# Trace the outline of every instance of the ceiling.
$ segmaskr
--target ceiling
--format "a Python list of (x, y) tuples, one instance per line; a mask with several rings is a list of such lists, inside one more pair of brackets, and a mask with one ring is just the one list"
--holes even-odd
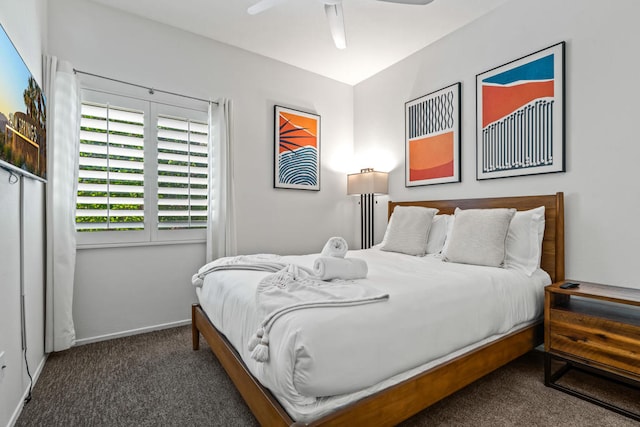
[(362, 81), (472, 21), (509, 0), (436, 0), (428, 5), (404, 5), (371, 0), (343, 0), (347, 45), (345, 50), (337, 49), (332, 40), (322, 2), (318, 0), (287, 0), (257, 15), (250, 16), (246, 9), (258, 0), (90, 0), (95, 2), (210, 38), (231, 45), (352, 85)]

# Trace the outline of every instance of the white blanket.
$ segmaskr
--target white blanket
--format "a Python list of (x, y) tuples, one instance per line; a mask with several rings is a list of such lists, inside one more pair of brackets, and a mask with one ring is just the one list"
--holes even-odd
[(261, 323), (256, 333), (249, 342), (248, 349), (251, 353), (251, 357), (258, 362), (265, 362), (269, 360), (269, 333), (275, 322), (283, 316), (294, 311), (322, 308), (335, 308), (340, 307), (347, 309), (354, 306), (378, 302), (388, 299), (388, 294), (383, 294), (363, 285), (344, 281), (328, 282), (315, 278), (302, 269), (295, 265), (291, 265), (276, 273), (263, 278), (257, 288), (256, 303), (260, 317), (264, 319)]
[[(296, 419), (310, 419), (327, 410), (327, 400), (344, 401), (340, 396), (375, 389), (376, 385), (412, 369), (541, 317), (543, 309), (544, 287), (551, 279), (540, 269), (531, 278), (515, 270), (448, 263), (434, 257), (415, 257), (372, 249), (349, 252), (348, 256), (366, 260), (369, 267), (367, 279), (355, 281), (390, 297), (385, 303), (360, 305), (348, 308), (329, 308), (294, 311), (281, 317), (270, 330), (270, 360), (262, 364), (252, 359), (247, 344), (263, 320), (260, 316), (255, 297), (258, 284), (269, 273), (253, 271), (218, 271), (206, 277), (204, 285), (198, 292), (200, 303), (216, 328), (222, 331), (239, 352), (252, 374), (274, 393)], [(317, 255), (282, 257), (281, 261), (310, 268)], [(335, 396), (332, 400), (322, 396)]]
[(219, 258), (205, 265), (199, 269), (197, 273), (192, 276), (192, 284), (197, 287), (201, 287), (204, 283), (204, 279), (207, 275), (216, 271), (227, 270), (243, 270), (262, 271), (275, 273), (287, 267), (288, 264), (281, 262), (281, 256), (273, 254), (258, 254), (254, 255), (244, 255), (233, 257)]

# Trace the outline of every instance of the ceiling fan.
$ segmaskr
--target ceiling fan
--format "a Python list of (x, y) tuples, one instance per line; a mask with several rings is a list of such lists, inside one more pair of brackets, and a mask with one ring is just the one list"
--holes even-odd
[[(329, 24), (330, 31), (335, 44), (338, 49), (342, 49), (346, 48), (346, 41), (344, 19), (342, 5), (342, 0), (318, 0), (324, 4), (325, 11)], [(261, 0), (248, 8), (249, 15), (255, 15), (286, 1), (287, 0)], [(417, 5), (427, 5), (434, 0), (376, 0), (384, 2)]]

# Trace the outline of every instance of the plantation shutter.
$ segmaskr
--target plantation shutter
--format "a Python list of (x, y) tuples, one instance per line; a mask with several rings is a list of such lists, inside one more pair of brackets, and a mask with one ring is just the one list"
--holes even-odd
[(83, 103), (81, 108), (79, 174), (76, 219), (76, 230), (81, 231), (134, 230), (144, 229), (144, 115), (142, 111), (126, 109), (109, 105)]
[(206, 228), (207, 214), (207, 193), (208, 159), (207, 155), (208, 123), (193, 120), (165, 115), (157, 115), (158, 162), (158, 229), (171, 229)]

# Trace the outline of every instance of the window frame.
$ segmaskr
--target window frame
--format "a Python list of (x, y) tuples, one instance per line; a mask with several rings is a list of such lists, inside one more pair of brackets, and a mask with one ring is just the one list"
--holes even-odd
[[(124, 230), (76, 231), (76, 241), (79, 248), (150, 245), (167, 244), (194, 243), (206, 241), (206, 228), (161, 230), (158, 226), (158, 177), (157, 120), (158, 114), (170, 115), (180, 117), (187, 111), (189, 120), (202, 121), (209, 124), (209, 133), (211, 129), (206, 108), (176, 105), (152, 99), (117, 93), (86, 87), (81, 87), (81, 103), (92, 103), (142, 111), (144, 115), (144, 153), (144, 230)], [(211, 164), (211, 158), (208, 157), (208, 163)], [(199, 105), (206, 105), (203, 101)], [(76, 204), (78, 195), (76, 190)]]

